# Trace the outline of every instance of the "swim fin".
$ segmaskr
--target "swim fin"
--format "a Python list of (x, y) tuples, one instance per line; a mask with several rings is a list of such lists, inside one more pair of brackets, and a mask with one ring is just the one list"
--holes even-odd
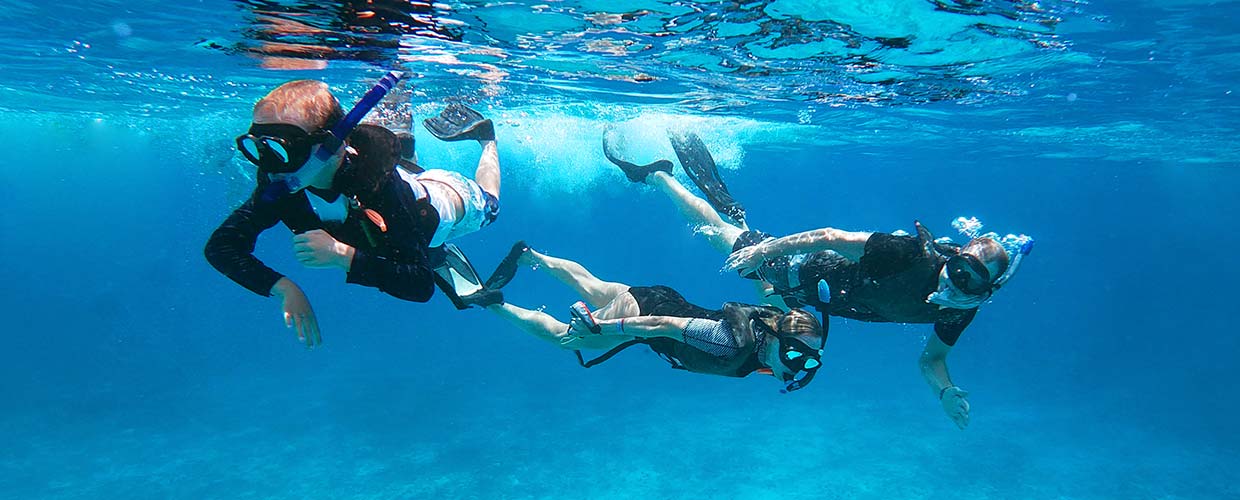
[(430, 250), (436, 283), (457, 309), (464, 310), (476, 305), (483, 307), (490, 305), (503, 303), (502, 291), (487, 288), (482, 282), (475, 269), (460, 249), (453, 244), (449, 243)]
[(478, 140), (495, 140), (493, 122), (474, 110), (460, 103), (451, 103), (438, 116), (426, 119), (422, 122), (426, 129), (433, 135), (443, 141)]
[(663, 171), (671, 174), (674, 165), (668, 160), (662, 159), (646, 165), (638, 165), (618, 158), (623, 153), (619, 150), (624, 139), (612, 128), (608, 128), (605, 132), (603, 138), (603, 149), (605, 157), (623, 171), (630, 181), (637, 183), (643, 183), (650, 174), (655, 171)]
[(486, 281), (484, 287), (490, 289), (498, 290), (504, 287), (514, 278), (517, 271), (520, 257), (531, 248), (523, 241), (517, 241), (511, 248), (509, 252)]
[(743, 227), (745, 226), (745, 211), (742, 205), (733, 199), (720, 177), (716, 164), (702, 140), (693, 132), (681, 132), (669, 130), (668, 135), (674, 150), (687, 174), (698, 187), (711, 205), (716, 211), (730, 218)]
[(505, 303), (502, 290), (494, 289), (488, 289), (484, 288), (472, 294), (461, 297), (459, 298), (466, 306), (465, 308), (476, 306), (484, 308), (493, 305), (500, 305)]

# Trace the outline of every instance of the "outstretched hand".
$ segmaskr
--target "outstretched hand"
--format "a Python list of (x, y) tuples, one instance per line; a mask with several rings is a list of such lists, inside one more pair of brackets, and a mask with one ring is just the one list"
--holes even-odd
[(304, 342), (307, 347), (312, 347), (323, 344), (316, 317), (307, 297), (297, 285), (287, 278), (281, 278), (272, 289), (272, 294), (281, 299), (283, 315), (286, 327), (294, 329), (300, 342)]
[(728, 271), (739, 270), (743, 276), (757, 271), (759, 267), (763, 265), (765, 261), (765, 246), (761, 243), (742, 248), (730, 254), (725, 263), (723, 270)]
[(952, 386), (943, 391), (941, 402), (943, 409), (948, 416), (960, 429), (964, 429), (969, 424), (969, 412), (970, 406), (967, 400), (968, 392), (956, 386)]

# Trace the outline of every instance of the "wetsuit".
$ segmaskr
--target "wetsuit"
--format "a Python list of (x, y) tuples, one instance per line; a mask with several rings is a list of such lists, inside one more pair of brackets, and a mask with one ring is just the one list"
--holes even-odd
[(772, 308), (733, 303), (726, 303), (723, 309), (711, 310), (687, 302), (681, 294), (666, 286), (631, 287), (628, 291), (638, 303), (640, 316), (665, 316), (691, 318), (683, 333), (684, 342), (664, 337), (639, 339), (622, 344), (589, 362), (581, 359), (583, 366), (590, 367), (605, 361), (626, 348), (638, 344), (646, 344), (655, 352), (671, 363), (674, 368), (700, 373), (737, 377), (744, 377), (756, 370), (766, 366), (759, 361), (759, 347), (764, 341), (764, 334), (751, 326), (750, 319), (757, 317), (775, 317), (783, 313)]
[[(967, 310), (944, 308), (926, 302), (926, 298), (937, 290), (940, 272), (947, 259), (928, 254), (917, 237), (874, 232), (866, 242), (863, 255), (856, 263), (831, 250), (768, 260), (758, 271), (745, 277), (769, 282), (790, 307), (814, 306), (821, 313), (869, 322), (933, 323), (936, 334), (946, 345), (953, 346), (974, 317), (977, 308)], [(746, 231), (736, 241), (733, 251), (759, 243), (771, 236), (759, 231)], [(832, 290), (830, 305), (818, 301), (816, 283), (825, 279)]]
[[(273, 285), (283, 276), (261, 262), (253, 254), (258, 235), (281, 221), (297, 235), (319, 228), (356, 250), (345, 281), (376, 288), (392, 296), (409, 301), (425, 302), (432, 296), (435, 283), (427, 247), (430, 238), (438, 224), (438, 214), (426, 199), (417, 200), (407, 184), (402, 181), (395, 168), (399, 160), (400, 143), (394, 134), (380, 127), (361, 125), (349, 137), (349, 143), (359, 154), (347, 158), (332, 181), (332, 192), (313, 190), (313, 194), (302, 191), (268, 202), (261, 198), (266, 183), (262, 182), (249, 199), (231, 214), (211, 236), (205, 247), (205, 255), (211, 265), (237, 283), (259, 295), (268, 296)], [(322, 220), (307, 196), (316, 196), (331, 203), (338, 196), (355, 197), (361, 206), (349, 210), (343, 221)], [(382, 230), (364, 214), (363, 209), (372, 209), (382, 216), (387, 231)]]

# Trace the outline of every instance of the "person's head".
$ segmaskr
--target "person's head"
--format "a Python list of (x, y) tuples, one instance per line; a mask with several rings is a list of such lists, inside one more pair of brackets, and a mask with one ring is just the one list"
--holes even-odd
[(1009, 257), (1001, 244), (992, 238), (983, 236), (975, 238), (962, 247), (957, 255), (950, 258), (945, 265), (943, 272), (952, 285), (959, 291), (969, 295), (980, 296), (987, 296), (994, 290), (996, 281), (1007, 271), (1009, 264)]
[(763, 364), (770, 368), (773, 376), (788, 384), (786, 391), (794, 391), (807, 385), (820, 367), (824, 337), (823, 327), (814, 315), (802, 309), (794, 309), (766, 322), (773, 334), (766, 337)]
[[(257, 102), (252, 110), (252, 125), (247, 133), (237, 138), (238, 146), (245, 156), (264, 173), (275, 179), (296, 171), (310, 158), (313, 147), (327, 140), (329, 135), (327, 130), (344, 116), (343, 108), (324, 82), (313, 80), (297, 80), (282, 84)], [(335, 168), (324, 168), (309, 183), (321, 187), (328, 186), (335, 172)], [(339, 157), (328, 162), (332, 166), (339, 166)]]
[(311, 133), (329, 128), (344, 116), (344, 110), (325, 82), (314, 80), (295, 80), (283, 84), (275, 88), (255, 104), (252, 111), (254, 124), (289, 124), (297, 126), (307, 133)]

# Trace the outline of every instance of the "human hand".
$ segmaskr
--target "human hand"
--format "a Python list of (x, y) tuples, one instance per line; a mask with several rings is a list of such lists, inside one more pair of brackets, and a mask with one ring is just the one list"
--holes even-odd
[(567, 335), (568, 338), (577, 338), (592, 335), (591, 326), (587, 321), (575, 317), (570, 319), (569, 328)]
[(568, 342), (589, 334), (601, 334), (601, 327), (595, 319), (588, 306), (582, 301), (579, 301), (570, 306), (570, 313), (571, 317), (568, 330), (561, 342)]
[(944, 411), (948, 416), (960, 429), (964, 429), (969, 424), (969, 410), (970, 406), (967, 400), (968, 392), (956, 386), (951, 386), (942, 391), (941, 404)]
[(324, 230), (318, 229), (293, 236), (293, 250), (297, 259), (305, 266), (313, 268), (321, 268), (338, 267), (348, 271), (355, 252), (354, 248), (337, 240)]
[(284, 318), (286, 327), (295, 329), (299, 340), (305, 343), (307, 347), (313, 347), (322, 344), (321, 335), (315, 314), (307, 298), (303, 292), (297, 285), (287, 278), (281, 278), (272, 289), (272, 294), (281, 299)]
[(742, 275), (747, 275), (756, 271), (765, 262), (766, 256), (766, 247), (764, 243), (760, 243), (742, 248), (732, 253), (727, 259), (723, 269), (727, 271), (739, 270)]

